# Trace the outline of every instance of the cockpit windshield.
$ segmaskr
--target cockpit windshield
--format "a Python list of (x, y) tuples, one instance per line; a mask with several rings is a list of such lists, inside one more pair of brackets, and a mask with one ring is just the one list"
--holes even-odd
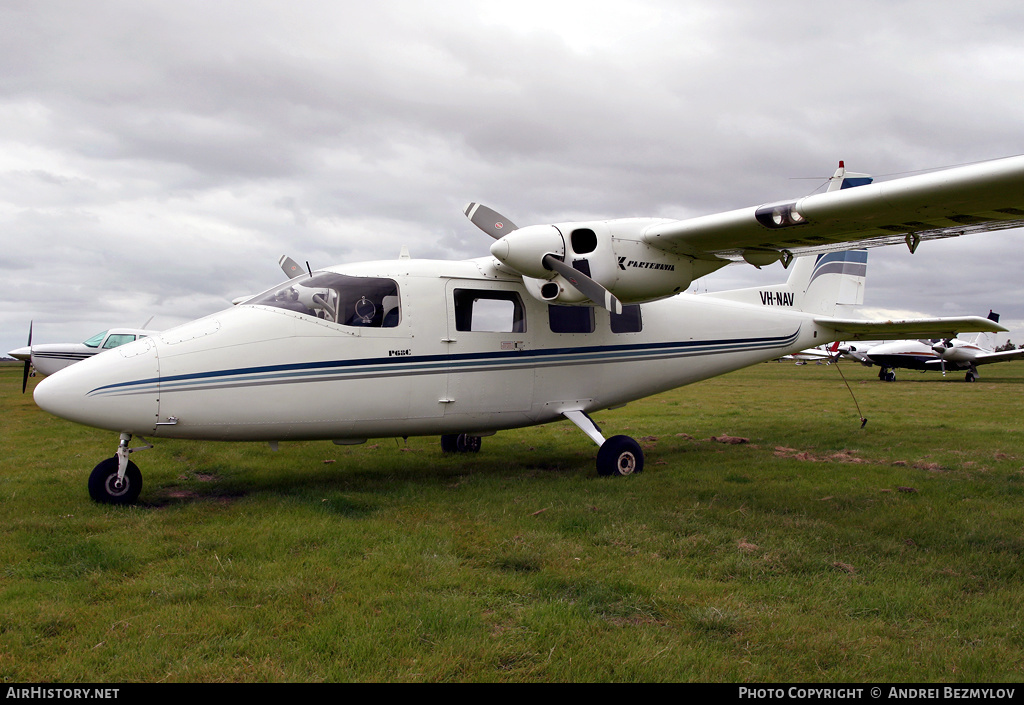
[(277, 307), (348, 326), (388, 328), (397, 326), (400, 318), (398, 287), (396, 282), (390, 279), (367, 277), (357, 277), (327, 272), (322, 272), (300, 279), (296, 279), (245, 302), (249, 304)]
[(98, 348), (100, 344), (104, 339), (106, 337), (107, 331), (105, 330), (91, 337), (83, 343), (85, 346), (93, 348)]

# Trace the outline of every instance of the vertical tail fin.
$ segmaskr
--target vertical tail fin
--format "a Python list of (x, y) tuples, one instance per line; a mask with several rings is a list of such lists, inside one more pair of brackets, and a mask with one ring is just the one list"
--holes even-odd
[[(982, 332), (978, 332), (970, 342), (982, 348), (987, 352), (991, 352), (996, 348), (995, 338), (988, 333)], [(990, 309), (987, 318), (992, 321), (998, 323), (1001, 315)]]
[(798, 258), (794, 264), (801, 263), (801, 267), (795, 266), (785, 286), (795, 292), (796, 307), (803, 311), (834, 316), (838, 305), (852, 306), (863, 305), (867, 263), (867, 249), (828, 253), (814, 257)]
[(860, 249), (794, 258), (790, 268), (790, 274), (785, 284), (711, 293), (704, 295), (770, 307), (785, 307), (819, 315), (835, 316), (837, 307), (863, 305), (867, 263), (867, 250)]

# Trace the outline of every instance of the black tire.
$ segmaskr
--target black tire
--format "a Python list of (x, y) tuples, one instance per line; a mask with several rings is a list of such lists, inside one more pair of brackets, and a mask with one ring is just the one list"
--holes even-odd
[(965, 376), (965, 381), (969, 383), (976, 381), (977, 378), (976, 375), (971, 372), (967, 372)]
[(479, 452), (482, 441), (480, 436), (470, 436), (466, 434), (447, 434), (441, 436), (441, 444), (442, 452), (447, 453), (460, 453)]
[(116, 456), (100, 462), (93, 470), (90, 476), (88, 484), (90, 496), (96, 503), (123, 505), (135, 503), (140, 494), (142, 486), (142, 476), (140, 470), (132, 461), (128, 462), (122, 485), (117, 487), (118, 459)]
[(644, 455), (640, 446), (633, 438), (623, 435), (619, 435), (607, 439), (600, 448), (597, 457), (597, 467), (599, 475), (606, 476), (622, 476), (638, 474), (643, 471), (644, 463)]

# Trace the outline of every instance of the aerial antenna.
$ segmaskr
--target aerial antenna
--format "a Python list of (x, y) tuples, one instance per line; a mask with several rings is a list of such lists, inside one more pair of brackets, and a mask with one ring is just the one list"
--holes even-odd
[(854, 402), (858, 415), (860, 418), (861, 424), (860, 428), (864, 428), (868, 420), (862, 413), (853, 391), (845, 377), (839, 365), (839, 358), (838, 354), (834, 360), (836, 368), (844, 382)]
[(308, 260), (304, 263), (306, 263), (307, 270), (309, 274), (310, 277), (312, 277), (312, 274), (311, 269)]

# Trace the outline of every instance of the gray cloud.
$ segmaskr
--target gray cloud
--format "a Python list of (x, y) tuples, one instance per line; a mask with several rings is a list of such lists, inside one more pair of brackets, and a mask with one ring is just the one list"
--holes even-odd
[[(283, 252), (318, 266), (344, 261), (394, 257), (404, 244), (418, 257), (470, 257), (485, 254), (490, 242), (463, 219), (460, 206), (471, 199), (488, 202), (519, 223), (640, 215), (687, 217), (809, 193), (844, 159), (851, 168), (883, 175), (1017, 154), (1020, 140), (1024, 12), (1013, 2), (864, 2), (842, 7), (783, 2), (605, 4), (600, 2), (479, 3), (196, 2), (181, 2), (8, 3), (0, 8), (0, 226), (0, 271), (8, 285), (0, 303), (0, 350), (23, 345), (29, 319), (37, 320), (37, 340), (83, 339), (103, 327), (145, 321), (164, 327), (214, 311), (236, 296), (267, 288), (281, 277), (275, 261)], [(925, 245), (914, 257), (900, 247), (871, 252), (868, 304), (934, 315), (999, 311), (1024, 343), (1024, 306), (1011, 261), (1023, 242), (1016, 232)], [(699, 286), (716, 289), (782, 279), (781, 268), (729, 267)]]

